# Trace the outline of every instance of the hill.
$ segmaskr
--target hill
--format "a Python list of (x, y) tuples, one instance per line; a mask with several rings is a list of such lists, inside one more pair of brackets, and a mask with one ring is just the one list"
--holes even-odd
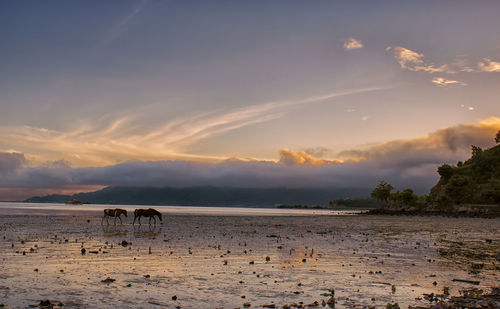
[(108, 187), (98, 191), (68, 195), (51, 195), (29, 198), (24, 202), (53, 203), (63, 203), (68, 200), (75, 199), (93, 204), (114, 204), (147, 205), (216, 206), (265, 207), (272, 207), (282, 204), (303, 204), (328, 205), (329, 201), (335, 198), (343, 198), (347, 196), (366, 196), (370, 190), (364, 189), (318, 189), (306, 188), (302, 189), (280, 188), (243, 188), (221, 187), (160, 188), (152, 187)]
[(472, 146), (472, 154), (471, 158), (464, 162), (458, 162), (456, 166), (451, 166), (447, 164), (441, 165), (438, 169), (440, 179), (430, 192), (431, 199), (441, 204), (500, 204), (500, 144), (484, 151), (480, 147)]

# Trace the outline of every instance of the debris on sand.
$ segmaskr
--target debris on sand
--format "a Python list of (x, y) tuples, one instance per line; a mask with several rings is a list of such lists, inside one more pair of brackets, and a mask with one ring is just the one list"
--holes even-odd
[(470, 283), (468, 284), (479, 285), (480, 283), (480, 281), (467, 280), (461, 279), (454, 279), (451, 281), (455, 282)]
[[(64, 307), (64, 304), (61, 302), (57, 301), (51, 302), (51, 301), (47, 299), (48, 300), (42, 300), (38, 303), (40, 304), (33, 305), (29, 305), (29, 307), (33, 308), (50, 309), (57, 307)], [(0, 306), (0, 307), (4, 307), (2, 306)]]
[(461, 296), (454, 296), (450, 298), (447, 294), (440, 295), (428, 294), (424, 294), (431, 303), (429, 306), (409, 306), (409, 309), (420, 309), (443, 308), (469, 308), (473, 309), (492, 308), (500, 308), (500, 287), (493, 287), (490, 293), (484, 294), (483, 290), (475, 288), (466, 289), (461, 291)]
[(101, 280), (102, 284), (103, 283), (109, 284), (112, 283), (116, 281), (117, 280), (110, 277), (106, 277), (108, 278)]
[(120, 244), (121, 246), (126, 247), (130, 244), (130, 243), (125, 240), (123, 240)]

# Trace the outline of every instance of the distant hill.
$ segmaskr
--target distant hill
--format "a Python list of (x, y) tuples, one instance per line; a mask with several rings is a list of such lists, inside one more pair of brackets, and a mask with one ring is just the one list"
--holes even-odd
[(280, 188), (269, 188), (265, 189), (257, 188), (206, 187), (175, 188), (137, 187), (108, 187), (98, 191), (68, 195), (51, 195), (29, 198), (24, 202), (53, 203), (63, 203), (69, 200), (74, 199), (93, 204), (119, 204), (142, 205), (170, 205), (193, 206), (229, 206), (252, 207), (272, 207), (282, 204), (289, 204), (328, 205), (331, 200), (340, 198), (365, 196), (369, 195), (369, 189), (316, 189), (308, 188), (302, 189)]
[(438, 168), (438, 172), (440, 176), (440, 180), (431, 190), (430, 195), (433, 201), (437, 201), (442, 204), (500, 204), (500, 144), (484, 151), (480, 148), (476, 146), (472, 146), (472, 154), (471, 158), (464, 162), (458, 162), (456, 167), (445, 164)]

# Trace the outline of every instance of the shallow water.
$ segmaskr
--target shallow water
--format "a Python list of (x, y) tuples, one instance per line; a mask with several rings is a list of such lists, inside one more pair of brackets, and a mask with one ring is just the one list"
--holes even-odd
[[(397, 302), (404, 308), (411, 304), (425, 304), (426, 300), (414, 300), (424, 293), (441, 293), (444, 286), (448, 286), (452, 295), (471, 284), (451, 280), (456, 279), (479, 281), (479, 288), (499, 286), (498, 269), (500, 263), (494, 258), (500, 251), (500, 220), (463, 218), (320, 215), (316, 214), (300, 215), (290, 210), (279, 209), (279, 215), (250, 210), (239, 214), (219, 212), (204, 214), (169, 212), (159, 207), (164, 213), (163, 224), (132, 226), (130, 217), (121, 225), (101, 226), (100, 209), (73, 210), (78, 206), (61, 205), (62, 209), (30, 209), (3, 204), (0, 210), (0, 303), (15, 308), (37, 304), (43, 299), (62, 302), (67, 307), (101, 308), (106, 307), (129, 308), (157, 308), (163, 306), (189, 308), (242, 307), (248, 301), (253, 308), (274, 302), (278, 306), (301, 302), (308, 304), (329, 299), (328, 289), (334, 289), (338, 308), (361, 308), (371, 306), (384, 306), (390, 302)], [(100, 282), (109, 277), (117, 280), (108, 284)], [(125, 246), (119, 244), (124, 240), (132, 244)], [(295, 215), (284, 216), (288, 210)], [(81, 254), (82, 247), (86, 249), (86, 255)]]

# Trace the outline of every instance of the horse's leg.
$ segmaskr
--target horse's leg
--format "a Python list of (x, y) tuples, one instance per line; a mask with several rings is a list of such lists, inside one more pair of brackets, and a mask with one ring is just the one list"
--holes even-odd
[(117, 217), (115, 215), (114, 220), (114, 224), (116, 227), (116, 221)]
[(123, 225), (121, 217), (121, 214), (118, 218), (120, 219), (120, 224)]

